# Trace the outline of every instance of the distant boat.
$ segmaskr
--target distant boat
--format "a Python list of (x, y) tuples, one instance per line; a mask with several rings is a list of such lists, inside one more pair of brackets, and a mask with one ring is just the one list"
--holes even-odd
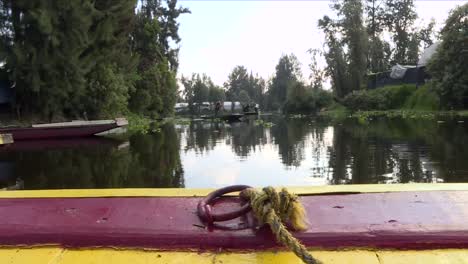
[(16, 127), (0, 128), (0, 134), (11, 134), (14, 141), (59, 138), (86, 137), (90, 136), (120, 127), (128, 126), (128, 121), (124, 118), (118, 118), (114, 120), (81, 121), (76, 121), (59, 123), (39, 124), (33, 125), (30, 127)]
[(241, 119), (244, 115), (242, 114), (228, 114), (226, 115), (215, 116), (213, 115), (202, 115), (201, 118), (204, 119), (220, 119), (222, 120), (231, 122), (240, 121)]

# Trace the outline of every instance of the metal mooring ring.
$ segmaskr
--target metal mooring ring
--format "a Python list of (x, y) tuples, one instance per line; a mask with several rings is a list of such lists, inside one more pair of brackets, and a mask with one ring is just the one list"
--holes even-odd
[(248, 213), (251, 209), (250, 203), (247, 203), (238, 209), (230, 212), (224, 213), (220, 213), (216, 214), (212, 212), (212, 206), (211, 204), (214, 200), (219, 198), (226, 194), (234, 192), (239, 192), (252, 187), (245, 185), (233, 185), (216, 190), (211, 193), (201, 200), (198, 204), (197, 209), (198, 215), (202, 221), (210, 225), (215, 222), (219, 222), (231, 220), (239, 217)]

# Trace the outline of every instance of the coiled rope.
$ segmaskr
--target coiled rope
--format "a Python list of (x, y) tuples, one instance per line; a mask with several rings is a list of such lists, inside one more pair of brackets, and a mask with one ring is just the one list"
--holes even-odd
[(296, 195), (289, 193), (284, 187), (279, 193), (272, 187), (265, 187), (260, 191), (250, 188), (243, 190), (240, 194), (242, 198), (249, 200), (253, 211), (260, 224), (268, 224), (276, 238), (277, 241), (287, 247), (292, 251), (307, 264), (320, 264), (321, 262), (312, 256), (301, 242), (292, 236), (283, 223), (289, 222), (294, 230), (299, 231), (303, 231), (307, 229), (306, 212)]

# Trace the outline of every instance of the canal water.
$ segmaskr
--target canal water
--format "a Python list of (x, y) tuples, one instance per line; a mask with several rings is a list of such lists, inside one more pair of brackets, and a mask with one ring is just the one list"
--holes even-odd
[(468, 182), (468, 120), (455, 119), (442, 121), (418, 119), (385, 118), (366, 121), (355, 119), (329, 121), (313, 118), (290, 118), (271, 116), (258, 121), (254, 117), (244, 122), (232, 123), (196, 121), (186, 124), (166, 124), (158, 132), (132, 136), (123, 140), (100, 138), (27, 142), (0, 148), (0, 188), (49, 189), (93, 188), (152, 188), (156, 187), (195, 188), (218, 187), (235, 184), (245, 184), (255, 186), (304, 186), (338, 184), (384, 184), (418, 182)]

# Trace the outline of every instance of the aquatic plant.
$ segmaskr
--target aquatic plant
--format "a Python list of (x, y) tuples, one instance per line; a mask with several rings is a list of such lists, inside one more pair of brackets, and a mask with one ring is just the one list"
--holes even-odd
[(268, 128), (272, 127), (273, 125), (274, 127), (274, 123), (270, 122), (260, 119), (258, 120), (256, 120), (255, 123), (256, 125), (261, 126)]

